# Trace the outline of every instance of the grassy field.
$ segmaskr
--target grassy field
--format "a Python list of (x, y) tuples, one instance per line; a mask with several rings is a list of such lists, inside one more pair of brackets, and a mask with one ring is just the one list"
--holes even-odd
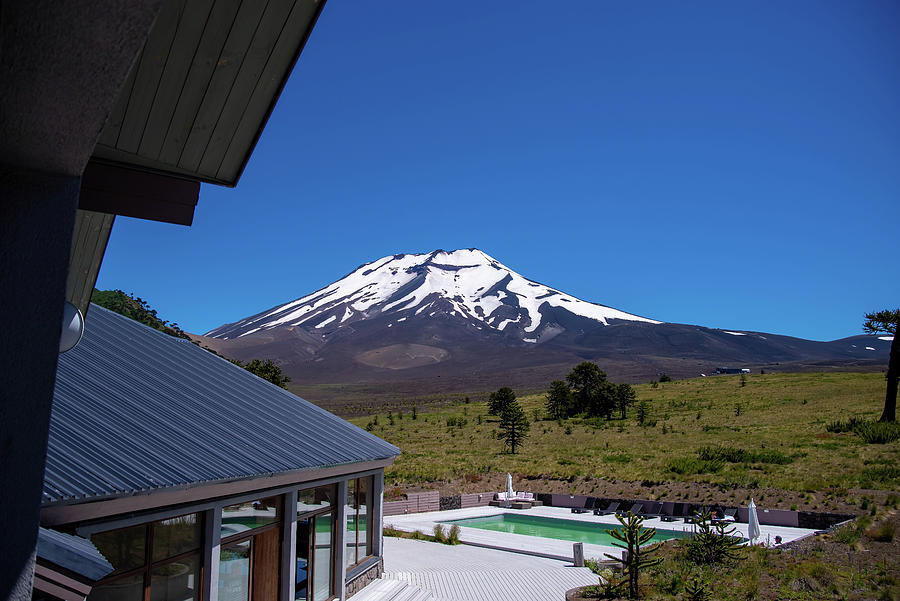
[(643, 427), (637, 423), (633, 406), (625, 420), (584, 420), (576, 418), (558, 422), (543, 419), (543, 394), (524, 397), (519, 400), (532, 422), (529, 437), (517, 455), (504, 454), (501, 441), (496, 439), (497, 419), (487, 415), (486, 403), (473, 400), (412, 416), (409, 409), (351, 420), (403, 449), (402, 454), (386, 472), (386, 487), (449, 489), (487, 490), (507, 471), (524, 478), (557, 482), (580, 494), (599, 494), (598, 482), (604, 482), (606, 492), (617, 482), (640, 482), (649, 487), (661, 483), (704, 483), (720, 488), (764, 488), (811, 493), (815, 491), (857, 489), (896, 490), (900, 481), (900, 442), (867, 445), (854, 433), (828, 433), (826, 424), (856, 416), (876, 420), (883, 406), (884, 376), (878, 373), (810, 373), (806, 374), (751, 374), (742, 382), (740, 376), (722, 376), (635, 386), (638, 399), (649, 404), (649, 418)]

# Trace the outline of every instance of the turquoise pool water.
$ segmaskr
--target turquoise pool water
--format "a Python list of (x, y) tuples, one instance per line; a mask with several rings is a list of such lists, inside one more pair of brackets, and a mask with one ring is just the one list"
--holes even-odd
[[(443, 524), (456, 524), (460, 526), (502, 532), (608, 546), (617, 541), (608, 532), (617, 529), (619, 525), (613, 525), (572, 520), (504, 513), (498, 515), (483, 517), (444, 521)], [(656, 534), (648, 544), (675, 538), (686, 538), (690, 536), (690, 532), (657, 529)]]

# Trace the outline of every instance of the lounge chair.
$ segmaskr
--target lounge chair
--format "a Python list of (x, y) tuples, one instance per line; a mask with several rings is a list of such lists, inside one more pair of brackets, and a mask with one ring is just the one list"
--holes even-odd
[(723, 517), (719, 518), (714, 518), (712, 521), (713, 524), (728, 523), (732, 523), (736, 521), (737, 508), (729, 508), (724, 511)]
[(632, 504), (631, 508), (626, 511), (617, 511), (616, 514), (619, 515), (623, 515), (627, 513), (631, 513), (635, 515), (640, 515), (643, 506), (642, 502)]
[(663, 522), (674, 522), (680, 517), (683, 510), (683, 504), (671, 502), (664, 502), (659, 516)]
[[(702, 506), (697, 509), (689, 513), (689, 516), (685, 517), (685, 522), (694, 524), (699, 523), (701, 515), (708, 512), (713, 512), (715, 508), (706, 506)], [(689, 511), (690, 506), (686, 505), (686, 511)]]
[(617, 513), (620, 503), (617, 501), (612, 502), (604, 509), (595, 508), (592, 513), (599, 516)]
[(644, 518), (653, 518), (660, 517), (663, 505), (663, 502), (651, 502), (649, 503), (645, 503), (642, 511), (638, 515)]
[(586, 513), (593, 509), (596, 503), (596, 499), (591, 497), (587, 499), (583, 507), (575, 507), (571, 508), (571, 513)]

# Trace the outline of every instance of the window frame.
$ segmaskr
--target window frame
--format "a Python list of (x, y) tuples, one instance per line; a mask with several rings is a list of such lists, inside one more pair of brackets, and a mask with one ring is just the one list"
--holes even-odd
[[(142, 566), (114, 573), (98, 581), (92, 588), (96, 588), (122, 580), (143, 573), (142, 601), (151, 601), (152, 570), (196, 556), (200, 577), (201, 585), (206, 569), (203, 552), (207, 534), (204, 525), (202, 512), (190, 512), (185, 514), (154, 520), (139, 524), (95, 532), (94, 535), (103, 534), (139, 527), (143, 528), (145, 533), (144, 548), (144, 562)], [(195, 549), (183, 552), (177, 555), (154, 561), (152, 559), (154, 532), (154, 525), (166, 520), (189, 515), (194, 515), (200, 531), (199, 546)], [(196, 590), (197, 601), (204, 601), (202, 586)]]

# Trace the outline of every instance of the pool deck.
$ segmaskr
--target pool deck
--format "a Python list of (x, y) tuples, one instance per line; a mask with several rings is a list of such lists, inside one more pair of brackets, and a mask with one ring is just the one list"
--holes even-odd
[[(568, 562), (464, 545), (450, 546), (429, 542), (386, 537), (384, 543), (384, 581), (400, 581), (429, 594), (420, 597), (437, 601), (482, 601), (494, 599), (539, 599), (562, 600), (568, 589), (598, 583), (598, 577), (586, 568), (575, 568)], [(370, 601), (365, 597), (359, 601)], [(366, 593), (368, 587), (359, 594)]]
[[(444, 521), (496, 515), (506, 513), (563, 519), (620, 526), (614, 515), (596, 516), (591, 513), (573, 514), (568, 508), (550, 507), (536, 507), (526, 510), (516, 510), (494, 507), (476, 507), (472, 508), (384, 517), (383, 524), (407, 532), (418, 530), (425, 534), (432, 534), (436, 524)], [(573, 561), (573, 543), (568, 541), (492, 531), (460, 526), (460, 540), (465, 544), (567, 561)], [(764, 525), (760, 525), (761, 535), (757, 542), (773, 545), (775, 536), (781, 536), (783, 544), (812, 534), (816, 530)], [(645, 527), (653, 527), (662, 530), (692, 531), (694, 526), (683, 521), (665, 522), (658, 518), (651, 518), (644, 521)], [(612, 546), (583, 544), (585, 558), (605, 559), (605, 553), (621, 556), (622, 549)], [(737, 533), (746, 538), (748, 523), (733, 523)], [(450, 526), (444, 525), (445, 531)]]

